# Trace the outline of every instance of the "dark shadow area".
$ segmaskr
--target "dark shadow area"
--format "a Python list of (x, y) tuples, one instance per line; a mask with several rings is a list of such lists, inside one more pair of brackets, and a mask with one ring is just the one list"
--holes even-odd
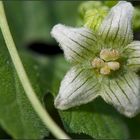
[(134, 32), (134, 40), (138, 40), (139, 42), (140, 38), (140, 32)]
[(0, 139), (8, 139), (9, 140), (13, 138), (8, 134), (7, 134), (5, 130), (3, 130), (0, 126)]
[(37, 41), (39, 42), (33, 42), (28, 45), (27, 46), (28, 49), (39, 54), (44, 55), (53, 55), (62, 54), (63, 52), (57, 44), (49, 44), (41, 42)]
[(92, 140), (90, 139), (95, 140), (93, 138), (85, 134), (81, 134), (83, 133), (79, 134), (69, 133), (67, 134), (73, 139), (87, 139), (85, 140), (89, 139)]
[(139, 140), (140, 138), (140, 125), (138, 125), (140, 121), (140, 114), (137, 115), (133, 118), (129, 118), (125, 117), (124, 120), (127, 125), (128, 128), (131, 133), (130, 134), (130, 138), (136, 139)]
[(140, 5), (140, 1), (138, 0), (132, 0), (134, 1), (130, 0), (128, 1), (130, 2), (134, 5), (132, 6), (136, 6)]
[[(55, 119), (55, 121), (59, 127), (65, 131), (60, 117), (58, 112), (55, 108), (54, 105), (53, 101), (54, 103), (54, 99), (52, 95), (50, 94), (52, 93), (47, 92), (46, 95), (45, 95), (43, 100), (45, 101), (43, 101), (47, 110), (47, 111), (49, 114), (53, 119), (54, 121)], [(49, 136), (44, 138), (45, 139), (49, 139), (47, 138), (51, 139), (55, 139), (55, 138), (50, 132), (50, 135)]]
[(55, 109), (54, 104), (54, 99), (52, 95), (50, 95), (52, 94), (48, 92), (45, 96), (44, 99), (44, 103), (47, 110), (51, 117), (52, 115), (53, 118), (62, 129), (63, 129), (63, 125), (61, 121), (61, 119), (57, 110)]

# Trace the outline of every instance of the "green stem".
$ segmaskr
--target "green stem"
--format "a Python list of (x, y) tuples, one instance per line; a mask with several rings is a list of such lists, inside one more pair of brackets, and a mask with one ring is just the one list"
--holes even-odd
[(10, 31), (5, 14), (3, 3), (4, 2), (0, 1), (0, 25), (2, 32), (5, 41), (9, 52), (13, 63), (15, 67), (17, 73), (23, 87), (28, 98), (32, 105), (32, 106), (37, 113), (38, 115), (47, 127), (56, 138), (61, 139), (69, 139), (69, 138), (59, 127), (52, 119), (48, 113), (43, 107), (37, 97), (33, 89), (26, 73), (24, 69), (23, 65), (16, 49), (16, 47), (11, 34)]

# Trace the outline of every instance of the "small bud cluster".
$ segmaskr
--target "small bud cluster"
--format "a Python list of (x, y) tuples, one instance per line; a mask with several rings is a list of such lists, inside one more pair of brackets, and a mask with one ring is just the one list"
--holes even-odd
[(120, 53), (116, 50), (112, 49), (114, 50), (107, 49), (103, 49), (102, 51), (101, 49), (100, 56), (101, 57), (98, 57), (94, 58), (91, 64), (92, 64), (93, 68), (95, 68), (99, 70), (100, 72), (100, 74), (107, 75), (111, 73), (111, 71), (115, 71), (119, 69), (120, 67), (120, 63), (116, 61), (120, 56)]

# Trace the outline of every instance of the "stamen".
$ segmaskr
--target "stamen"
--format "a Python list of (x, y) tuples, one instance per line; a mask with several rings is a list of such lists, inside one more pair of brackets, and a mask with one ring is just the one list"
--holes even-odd
[(109, 67), (106, 65), (100, 69), (100, 73), (104, 75), (107, 75), (111, 73), (109, 72), (111, 72)]
[(108, 62), (107, 64), (110, 69), (115, 71), (119, 69), (120, 67), (120, 63), (118, 62)]
[(113, 50), (108, 49), (104, 49), (102, 50), (101, 50), (100, 54), (100, 58), (106, 61), (112, 61), (117, 60), (120, 56), (119, 52), (118, 51), (113, 49)]
[(99, 68), (103, 67), (105, 63), (104, 62), (103, 60), (97, 57), (92, 61), (91, 65), (92, 63), (93, 68)]

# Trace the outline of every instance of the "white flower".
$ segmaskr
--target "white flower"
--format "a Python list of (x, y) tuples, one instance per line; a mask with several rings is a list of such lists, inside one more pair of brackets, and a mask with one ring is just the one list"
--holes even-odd
[(129, 117), (132, 117), (137, 114), (140, 110), (140, 80), (135, 72), (140, 68), (140, 41), (133, 41), (133, 34), (131, 28), (131, 22), (133, 11), (133, 6), (128, 2), (122, 1), (115, 5), (111, 10), (107, 16), (103, 21), (98, 31), (99, 32), (94, 32), (87, 28), (86, 27), (78, 28), (67, 27), (63, 25), (59, 24), (53, 27), (51, 34), (60, 44), (61, 47), (64, 51), (65, 58), (74, 66), (69, 70), (61, 83), (60, 89), (58, 94), (55, 100), (55, 104), (56, 108), (63, 110), (72, 107), (87, 103), (94, 100), (96, 97), (100, 96), (108, 103), (113, 105), (121, 113)]

